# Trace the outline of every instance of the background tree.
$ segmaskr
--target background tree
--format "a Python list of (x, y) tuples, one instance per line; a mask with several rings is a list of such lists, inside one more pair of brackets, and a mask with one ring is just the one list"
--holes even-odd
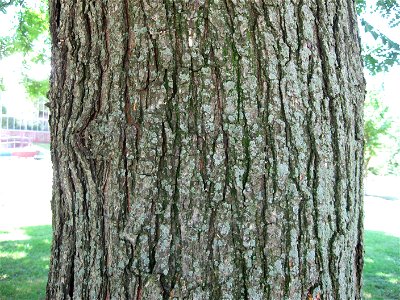
[(373, 173), (377, 173), (377, 170), (372, 169), (368, 168), (370, 159), (376, 156), (378, 151), (382, 148), (382, 136), (388, 135), (392, 124), (392, 120), (387, 117), (388, 107), (382, 105), (380, 101), (380, 97), (381, 97), (379, 92), (368, 92), (366, 99), (364, 114), (365, 112), (365, 166), (366, 172), (371, 171)]
[(398, 27), (400, 23), (400, 3), (396, 0), (379, 0), (375, 1), (357, 0), (357, 11), (360, 17), (361, 29), (372, 36), (377, 43), (373, 45), (363, 42), (363, 54), (365, 66), (371, 74), (375, 74), (379, 72), (386, 71), (393, 65), (399, 64), (400, 46), (399, 44), (391, 39), (368, 21), (365, 17), (367, 10), (380, 14), (382, 18), (387, 19), (388, 24), (391, 28)]
[(52, 39), (52, 67), (50, 96), (53, 179), (53, 241), (47, 293), (47, 299), (81, 298), (86, 299), (310, 299), (360, 299), (363, 254), (362, 235), (363, 111), (364, 89), (356, 13), (352, 1), (304, 1), (299, 4), (284, 0), (279, 5), (266, 1), (136, 1), (82, 2), (52, 0), (50, 4), (50, 24)]
[(31, 76), (29, 70), (36, 64), (45, 64), (49, 62), (50, 58), (50, 38), (48, 28), (49, 19), (48, 12), (48, 6), (47, 1), (42, 0), (33, 2), (21, 1), (0, 1), (0, 10), (3, 14), (7, 14), (7, 9), (13, 12), (15, 28), (6, 35), (0, 37), (0, 59), (18, 53), (23, 54), (25, 72), (22, 74), (23, 78), (22, 82), (28, 94), (33, 101), (43, 101), (49, 89), (49, 84), (48, 77), (42, 80), (38, 80)]
[[(5, 13), (7, 8), (11, 6), (18, 7), (18, 25), (15, 29), (14, 33), (9, 36), (0, 38), (0, 58), (16, 52), (21, 52), (26, 54), (34, 52), (30, 60), (32, 63), (43, 63), (49, 61), (49, 54), (48, 50), (50, 46), (48, 27), (47, 0), (35, 1), (41, 4), (33, 8), (22, 0), (6, 1), (2, 0), (0, 3), (0, 12)], [(356, 3), (362, 31), (369, 33), (377, 42), (373, 45), (363, 41), (363, 56), (365, 66), (371, 74), (389, 70), (391, 66), (398, 64), (399, 60), (400, 46), (368, 21), (365, 15), (369, 10), (378, 13), (382, 17), (387, 20), (389, 26), (393, 28), (398, 26), (400, 21), (400, 4), (395, 0), (381, 0), (375, 1), (357, 0)], [(34, 100), (40, 91), (40, 97), (45, 96), (48, 90), (48, 80), (37, 81), (28, 76), (24, 76), (24, 83), (28, 93)], [(33, 46), (38, 39), (41, 39), (42, 48), (33, 50)]]
[(393, 175), (399, 176), (400, 172), (400, 130), (398, 127), (395, 133), (395, 139), (394, 139), (396, 147), (394, 147), (394, 150), (388, 163), (388, 174)]
[[(379, 92), (370, 87), (365, 108), (365, 167), (367, 172), (383, 175), (394, 174), (399, 174), (397, 166), (400, 162), (396, 153), (400, 152), (398, 133), (398, 118), (391, 118), (388, 110), (388, 106), (384, 104), (382, 91)], [(371, 1), (359, 0), (357, 3), (357, 10), (360, 17), (361, 30), (364, 30), (365, 34), (372, 36), (375, 42), (371, 42), (366, 39), (362, 42), (363, 50), (364, 65), (371, 75), (375, 75), (381, 72), (386, 72), (393, 66), (399, 64), (399, 60), (400, 48), (399, 44), (385, 34), (380, 30), (367, 21), (367, 16), (372, 12), (379, 15), (382, 19), (387, 20), (387, 24), (391, 28), (399, 27), (400, 21), (400, 5), (398, 1), (394, 0), (385, 0)], [(381, 160), (381, 163), (377, 165), (375, 160)], [(374, 158), (373, 162), (371, 167), (370, 160)]]
[[(47, 1), (43, 0), (36, 2), (41, 4), (34, 7), (34, 8), (22, 0), (0, 1), (0, 12), (5, 13), (7, 8), (11, 6), (18, 7), (17, 15), (18, 19), (18, 25), (12, 35), (0, 38), (0, 58), (16, 52), (21, 52), (30, 57), (29, 62), (31, 63), (45, 63), (49, 61), (49, 50), (50, 44), (48, 26)], [(372, 75), (384, 71), (388, 71), (391, 66), (398, 64), (399, 60), (400, 47), (398, 43), (394, 41), (369, 22), (365, 16), (370, 11), (378, 13), (383, 18), (387, 20), (389, 26), (393, 28), (398, 26), (400, 21), (400, 4), (395, 0), (381, 0), (375, 1), (357, 0), (356, 5), (362, 30), (373, 37), (376, 42), (375, 44), (368, 43), (363, 40), (363, 57), (365, 66)], [(32, 79), (29, 75), (25, 75), (23, 82), (28, 94), (33, 99), (43, 98), (49, 89), (48, 80), (39, 80)], [(34, 44), (43, 45), (38, 49), (34, 49)], [(25, 64), (29, 70), (29, 63)]]

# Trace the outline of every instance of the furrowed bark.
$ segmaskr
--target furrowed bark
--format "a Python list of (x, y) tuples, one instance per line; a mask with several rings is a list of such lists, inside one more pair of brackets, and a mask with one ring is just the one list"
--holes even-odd
[(54, 172), (53, 181), (53, 242), (47, 293), (47, 299), (322, 299), (360, 299), (363, 248), (362, 231), (363, 118), (364, 82), (354, 1), (267, 1), (201, 0), (191, 1), (165, 0), (67, 1), (51, 0), (50, 5), (52, 44), (52, 66), (50, 100), (51, 149)]

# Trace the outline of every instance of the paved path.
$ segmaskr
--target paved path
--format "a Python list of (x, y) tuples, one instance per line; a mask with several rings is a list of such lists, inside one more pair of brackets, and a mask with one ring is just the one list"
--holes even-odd
[[(51, 224), (51, 211), (50, 207), (52, 174), (51, 173), (51, 163), (49, 158), (40, 160), (17, 158), (0, 158), (0, 230), (24, 226), (29, 226)], [(373, 196), (366, 196), (364, 200), (365, 206), (365, 229), (385, 232), (391, 235), (400, 236), (400, 177), (382, 177), (372, 176), (366, 179), (366, 193)]]
[(400, 237), (400, 177), (392, 176), (379, 176), (369, 175), (364, 182), (365, 186), (364, 213), (364, 228), (367, 230), (382, 231), (395, 236)]
[(49, 159), (37, 160), (29, 158), (0, 157), (0, 229), (5, 229), (14, 227), (51, 224), (51, 211), (50, 207), (52, 178), (51, 163)]
[(400, 200), (400, 176), (382, 176), (368, 175), (364, 182), (365, 188), (365, 194), (368, 196), (378, 197), (390, 200)]

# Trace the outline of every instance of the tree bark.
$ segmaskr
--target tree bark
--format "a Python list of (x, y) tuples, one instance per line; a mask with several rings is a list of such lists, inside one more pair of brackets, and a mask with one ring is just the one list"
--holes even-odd
[(360, 299), (363, 252), (363, 118), (364, 84), (354, 0), (301, 0), (297, 1), (243, 0), (133, 0), (93, 1), (51, 0), (50, 7), (52, 46), (52, 64), (50, 100), (51, 151), (53, 164), (53, 241), (47, 293), (49, 299)]

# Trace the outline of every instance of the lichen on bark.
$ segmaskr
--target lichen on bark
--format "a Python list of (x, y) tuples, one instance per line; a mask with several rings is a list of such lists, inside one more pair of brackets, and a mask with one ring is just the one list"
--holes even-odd
[(322, 299), (360, 299), (362, 260), (362, 176), (363, 146), (362, 115), (364, 88), (356, 15), (353, 1), (312, 1), (180, 0), (149, 1), (145, 0), (85, 1), (80, 2), (52, 0), (50, 6), (52, 45), (52, 68), (50, 93), (53, 175), (53, 242), (47, 293), (47, 299), (305, 299), (319, 295)]

